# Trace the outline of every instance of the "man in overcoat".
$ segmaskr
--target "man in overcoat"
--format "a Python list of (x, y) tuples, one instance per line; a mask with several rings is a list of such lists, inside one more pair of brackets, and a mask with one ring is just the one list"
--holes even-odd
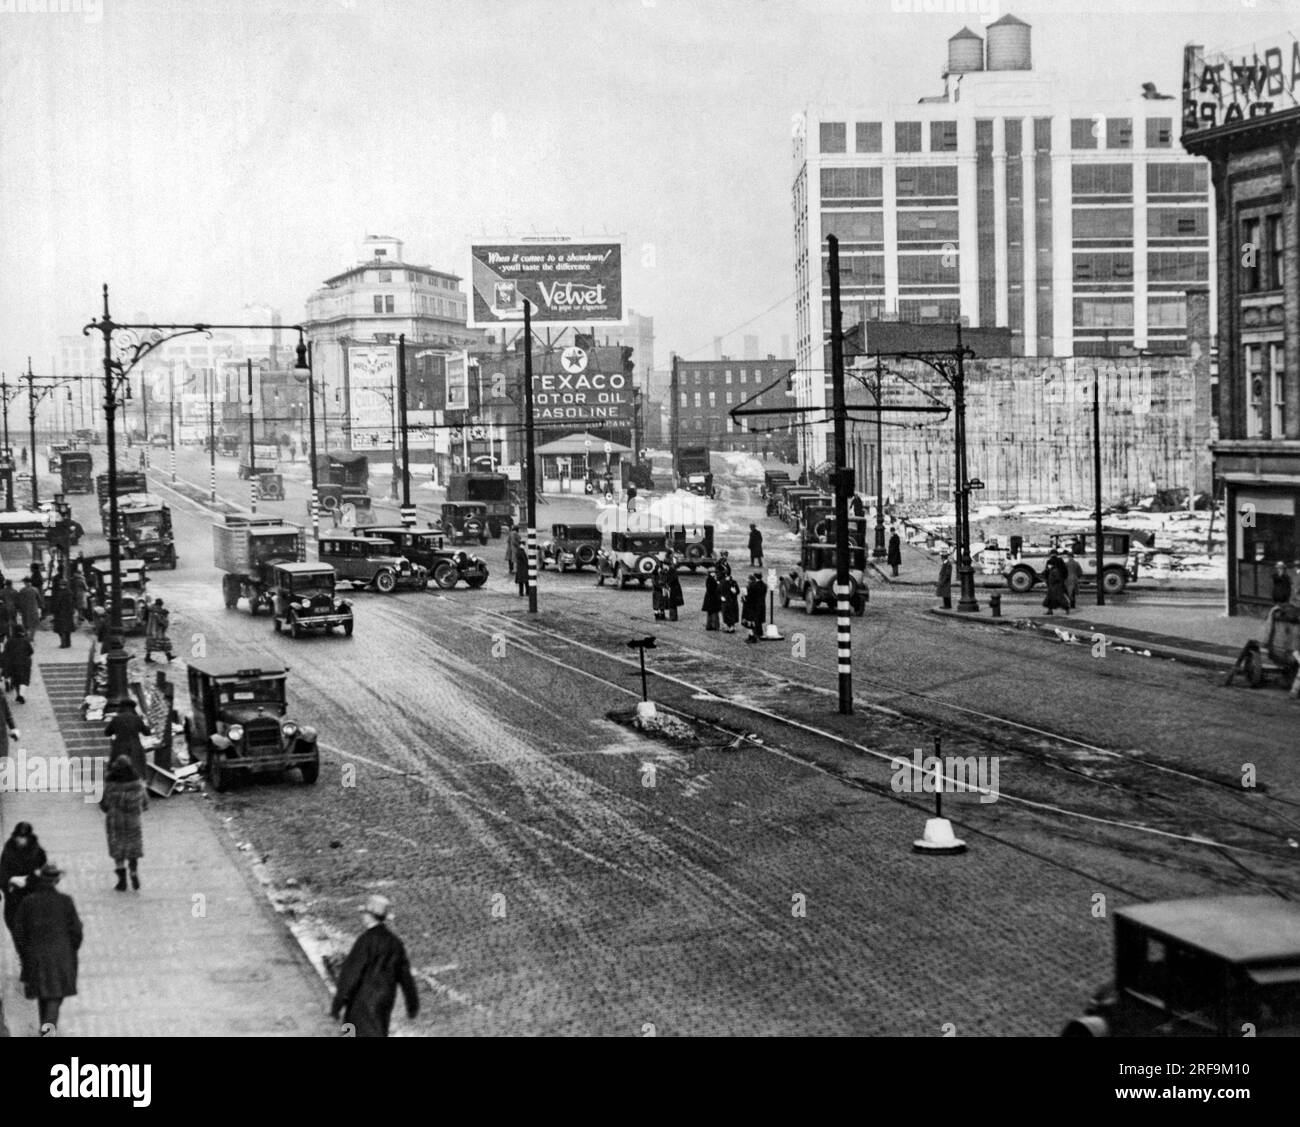
[(391, 906), (387, 898), (376, 895), (369, 897), (361, 911), (366, 929), (353, 946), (341, 968), (331, 1014), (349, 1024), (356, 1037), (387, 1037), (398, 986), (402, 989), (408, 1017), (413, 1020), (419, 1012), (419, 998), (404, 945), (386, 926)]
[(82, 925), (71, 897), (58, 891), (56, 886), (63, 872), (53, 862), (47, 862), (41, 869), (19, 906), (14, 925), (14, 939), (20, 955), (21, 977), (26, 998), (38, 1001), (41, 1029), (56, 1032), (62, 1000), (77, 994), (78, 953), (83, 937)]

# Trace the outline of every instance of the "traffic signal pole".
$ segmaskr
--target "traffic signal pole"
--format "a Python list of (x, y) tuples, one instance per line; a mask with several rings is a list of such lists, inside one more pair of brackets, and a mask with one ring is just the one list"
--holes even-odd
[(534, 420), (531, 319), (531, 302), (524, 300), (524, 388), (526, 443), (525, 459), (527, 488), (527, 528), (526, 533), (528, 609), (530, 614), (538, 612), (536, 510)]
[(838, 238), (828, 235), (831, 306), (832, 400), (834, 436), (834, 486), (836, 530), (836, 567), (835, 592), (837, 623), (837, 657), (839, 713), (845, 715), (852, 714), (851, 643), (848, 506), (850, 472), (846, 467), (846, 419)]

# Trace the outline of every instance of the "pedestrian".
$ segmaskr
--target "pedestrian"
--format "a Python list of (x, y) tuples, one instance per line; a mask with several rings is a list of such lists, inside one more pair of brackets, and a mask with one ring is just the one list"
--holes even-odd
[(755, 523), (751, 523), (748, 539), (748, 547), (751, 567), (763, 567), (763, 538)]
[(14, 928), (14, 921), (19, 907), (28, 890), (29, 882), (46, 862), (46, 854), (33, 830), (31, 823), (23, 821), (16, 824), (10, 837), (0, 852), (0, 892), (3, 896), (3, 919), (12, 939)]
[(517, 595), (522, 596), (528, 595), (529, 565), (528, 553), (525, 546), (521, 543), (516, 545), (515, 556), (515, 566), (514, 571), (517, 582)]
[(684, 598), (678, 574), (675, 557), (670, 553), (665, 562), (665, 571), (664, 580), (666, 593), (664, 603), (669, 621), (678, 621), (678, 608), (684, 605)]
[(7, 625), (7, 634), (11, 636), (21, 619), (21, 613), (18, 600), (18, 593), (14, 588), (11, 580), (5, 579), (0, 594), (0, 603), (3, 603)]
[(1078, 591), (1084, 575), (1083, 569), (1072, 551), (1067, 551), (1064, 556), (1066, 573), (1064, 582), (1064, 586), (1070, 609), (1076, 609)]
[(338, 985), (330, 1015), (336, 1019), (341, 1016), (356, 1037), (387, 1037), (391, 1015), (398, 987), (402, 990), (408, 1018), (413, 1020), (419, 1013), (419, 996), (412, 976), (406, 951), (400, 939), (389, 930), (387, 924), (391, 911), (390, 900), (380, 895), (371, 895), (361, 910), (366, 930), (357, 940), (345, 960), (339, 974)]
[(637, 512), (636, 507), (637, 489), (635, 485), (629, 484), (627, 488), (627, 511), (629, 514)]
[(17, 594), (17, 601), (22, 623), (29, 635), (34, 636), (44, 612), (44, 603), (39, 589), (33, 585), (32, 579), (29, 575), (23, 579), (23, 585)]
[(6, 644), (4, 652), (4, 666), (8, 687), (16, 690), (16, 702), (25, 703), (23, 691), (30, 683), (33, 652), (32, 644), (22, 624), (15, 625), (13, 634)]
[(60, 648), (70, 648), (71, 635), (76, 626), (74, 597), (71, 590), (63, 579), (56, 579), (51, 600), (53, 629), (60, 636)]
[(941, 564), (935, 590), (936, 596), (942, 599), (942, 605), (944, 609), (951, 609), (951, 598), (952, 566), (949, 553), (944, 552), (941, 558)]
[(105, 827), (109, 854), (113, 861), (117, 878), (115, 891), (126, 891), (129, 867), (131, 889), (139, 890), (138, 861), (143, 855), (142, 814), (149, 807), (145, 785), (125, 754), (114, 759), (106, 777), (103, 796), (98, 804), (106, 816)]
[(1044, 576), (1046, 584), (1046, 594), (1042, 604), (1051, 616), (1054, 612), (1054, 608), (1059, 607), (1068, 614), (1070, 603), (1066, 591), (1066, 581), (1068, 573), (1064, 562), (1054, 548), (1050, 553), (1044, 567)]
[(1285, 561), (1277, 560), (1272, 577), (1272, 600), (1274, 604), (1283, 605), (1290, 603), (1292, 595), (1292, 582), (1287, 571)]
[(729, 552), (724, 550), (719, 553), (717, 567), (726, 577), (730, 577), (732, 572), (731, 566), (729, 562)]
[(901, 564), (901, 540), (897, 531), (892, 531), (887, 545), (887, 561), (892, 571), (892, 576), (898, 577)]
[(703, 603), (701, 609), (706, 615), (706, 631), (716, 631), (720, 629), (720, 615), (722, 608), (722, 601), (719, 586), (719, 580), (716, 572), (710, 572), (706, 577)]
[(146, 627), (145, 650), (144, 659), (147, 664), (153, 662), (152, 654), (156, 651), (165, 652), (168, 661), (172, 661), (175, 657), (168, 633), (170, 613), (165, 607), (162, 598), (157, 598), (149, 611)]
[(115, 762), (121, 756), (127, 757), (137, 777), (143, 779), (146, 774), (146, 757), (140, 735), (151, 732), (147, 720), (138, 713), (135, 700), (129, 696), (111, 704), (117, 710), (105, 727), (105, 735), (112, 738), (110, 761)]
[(760, 573), (754, 571), (751, 575), (746, 589), (743, 606), (743, 624), (749, 628), (750, 633), (746, 640), (747, 644), (760, 641), (759, 633), (765, 621), (765, 605), (767, 590)]
[(31, 564), (30, 573), (30, 582), (37, 592), (43, 596), (45, 589), (45, 580), (44, 567), (40, 560), (36, 560)]
[(660, 621), (665, 620), (666, 615), (667, 590), (665, 573), (666, 569), (662, 562), (657, 564), (655, 569), (650, 578), (650, 582), (652, 597), (652, 607), (655, 620)]
[(720, 564), (717, 570), (719, 590), (722, 607), (722, 616), (725, 632), (734, 633), (736, 625), (740, 618), (740, 592), (739, 583), (731, 576), (730, 569), (724, 570)]
[(70, 585), (76, 617), (83, 623), (89, 621), (89, 589), (86, 579), (79, 568), (75, 568), (72, 573)]
[(518, 530), (512, 527), (509, 532), (506, 538), (506, 560), (509, 574), (513, 575), (515, 571), (515, 560), (520, 544), (520, 539)]
[(72, 898), (56, 890), (63, 871), (53, 862), (47, 861), (28, 884), (14, 921), (14, 937), (21, 963), (21, 979), (26, 997), (38, 1001), (39, 1020), (43, 1034), (56, 1032), (62, 1000), (77, 994), (78, 953), (83, 937), (82, 925)]

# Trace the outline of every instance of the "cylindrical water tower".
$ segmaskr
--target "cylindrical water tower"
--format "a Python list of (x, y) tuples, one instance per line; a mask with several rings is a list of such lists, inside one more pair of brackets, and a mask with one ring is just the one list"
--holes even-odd
[(947, 74), (959, 74), (984, 70), (984, 43), (982, 38), (968, 28), (964, 28), (948, 39), (948, 57)]
[(987, 67), (988, 71), (1011, 70), (1031, 70), (1031, 26), (1009, 13), (988, 26), (987, 41)]

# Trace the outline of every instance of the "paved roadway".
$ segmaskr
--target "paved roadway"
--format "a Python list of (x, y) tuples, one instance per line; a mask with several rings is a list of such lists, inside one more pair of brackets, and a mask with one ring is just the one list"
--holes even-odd
[[(777, 612), (786, 641), (755, 646), (701, 629), (700, 579), (686, 579), (687, 612), (678, 624), (653, 623), (647, 593), (596, 588), (591, 574), (544, 575), (540, 617), (527, 617), (499, 563), (499, 540), (487, 552), (493, 575), (482, 592), (358, 594), (355, 638), (278, 638), (266, 619), (222, 609), (206, 514), (176, 506), (182, 568), (154, 580), (172, 608), (179, 652), (262, 650), (290, 663), (293, 714), (319, 727), (329, 757), (316, 788), (290, 781), (243, 788), (216, 802), (267, 859), (284, 899), (330, 948), (353, 933), (357, 896), (382, 890), (398, 903), (398, 925), (434, 999), (414, 1032), (628, 1034), (834, 1033), (936, 1035), (950, 1022), (959, 1034), (1054, 1034), (1107, 972), (1110, 923), (1092, 914), (1096, 894), (1120, 901), (1294, 882), (1292, 836), (1300, 836), (1300, 794), (1291, 779), (1295, 706), (1281, 694), (1219, 690), (1216, 674), (1119, 654), (1100, 659), (1004, 628), (955, 627), (932, 618), (924, 592), (877, 588), (866, 618), (854, 619), (856, 715), (834, 714), (834, 619)], [(944, 806), (973, 848), (961, 859), (913, 855), (932, 798), (892, 790), (890, 757), (930, 747), (939, 733), (946, 753), (998, 756), (1002, 797), (995, 804), (956, 794)], [(655, 633), (653, 697), (753, 740), (685, 751), (646, 741), (605, 717), (639, 696), (626, 639)], [(730, 490), (720, 512), (733, 550), (762, 509), (745, 490)], [(773, 556), (793, 552), (772, 522), (762, 522)], [(306, 486), (291, 483), (289, 501), (268, 510), (301, 513)], [(1261, 787), (1244, 795), (1238, 785), (1243, 763), (1254, 764)], [(181, 471), (206, 484), (206, 459), (191, 453)], [(816, 731), (794, 730), (771, 714), (796, 717)]]

